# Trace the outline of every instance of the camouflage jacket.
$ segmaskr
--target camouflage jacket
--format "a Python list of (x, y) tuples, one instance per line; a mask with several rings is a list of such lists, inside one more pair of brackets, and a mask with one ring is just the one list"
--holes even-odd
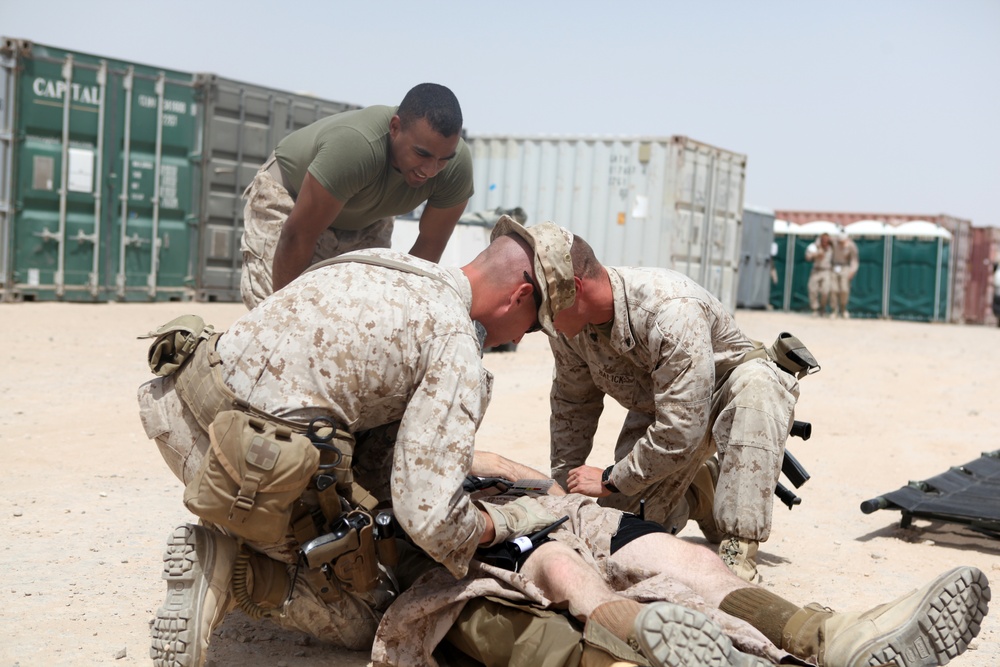
[(628, 409), (656, 419), (626, 454), (621, 452), (611, 480), (623, 493), (632, 496), (684, 466), (708, 430), (718, 369), (739, 358), (753, 346), (721, 303), (691, 279), (674, 271), (638, 268), (608, 268), (614, 299), (614, 318), (609, 332), (591, 324), (571, 340), (563, 336), (549, 340), (556, 361), (551, 393), (551, 461), (553, 477), (563, 484), (570, 469), (584, 464), (591, 449), (606, 394)]
[(475, 434), (491, 396), (492, 377), (482, 366), (480, 345), (470, 314), (472, 291), (464, 273), (388, 250), (380, 249), (358, 253), (388, 257), (414, 265), (441, 278), (434, 279), (391, 268), (352, 262), (322, 267), (305, 274), (236, 321), (218, 341), (224, 380), (237, 396), (277, 416), (302, 421), (329, 415), (353, 433), (400, 421), (388, 482), (397, 519), (414, 542), (457, 577), (464, 576), (484, 528), (484, 521), (461, 487), (472, 461)]

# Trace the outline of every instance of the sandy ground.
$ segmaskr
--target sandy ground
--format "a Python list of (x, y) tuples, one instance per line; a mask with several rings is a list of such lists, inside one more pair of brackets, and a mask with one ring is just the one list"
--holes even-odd
[[(136, 413), (135, 388), (150, 377), (144, 361), (146, 343), (134, 337), (182, 313), (195, 312), (223, 328), (244, 311), (238, 304), (0, 304), (0, 449), (3, 481), (0, 494), (0, 667), (70, 665), (148, 665), (149, 622), (162, 600), (161, 559), (165, 538), (176, 525), (193, 520), (181, 504), (182, 488), (143, 433)], [(911, 530), (899, 528), (899, 512), (860, 513), (859, 502), (999, 449), (1000, 332), (995, 328), (878, 321), (828, 321), (791, 314), (739, 311), (738, 320), (749, 335), (769, 342), (780, 331), (792, 331), (805, 340), (824, 366), (822, 372), (804, 380), (797, 418), (813, 422), (813, 439), (789, 446), (813, 477), (799, 492), (803, 503), (791, 511), (776, 503), (773, 537), (762, 548), (760, 560), (766, 587), (797, 602), (819, 601), (836, 608), (865, 608), (892, 598), (957, 564), (974, 564), (1000, 583), (1000, 542), (954, 525), (917, 520)], [(486, 355), (486, 365), (497, 375), (493, 401), (477, 444), (543, 469), (547, 467), (547, 395), (552, 361), (543, 335), (534, 334), (514, 353)], [(366, 654), (337, 650), (234, 613), (213, 640), (209, 658), (216, 665), (311, 667), (330, 664), (365, 667)], [(987, 621), (968, 652), (953, 663), (965, 667), (991, 667), (1000, 663), (1000, 608)], [(623, 410), (608, 405), (591, 463), (606, 466)], [(691, 527), (685, 538), (700, 541)]]

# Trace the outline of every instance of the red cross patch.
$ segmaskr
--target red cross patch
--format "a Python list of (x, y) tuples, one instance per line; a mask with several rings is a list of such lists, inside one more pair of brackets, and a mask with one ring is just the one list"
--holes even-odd
[(246, 461), (250, 464), (265, 470), (271, 470), (274, 466), (281, 450), (278, 444), (257, 434), (254, 438), (246, 456)]

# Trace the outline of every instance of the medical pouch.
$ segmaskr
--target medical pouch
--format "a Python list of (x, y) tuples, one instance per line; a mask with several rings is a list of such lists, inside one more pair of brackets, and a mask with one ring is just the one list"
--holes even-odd
[(154, 338), (149, 348), (147, 357), (150, 369), (156, 376), (168, 376), (177, 371), (193, 353), (199, 343), (214, 334), (214, 328), (210, 325), (206, 325), (203, 319), (196, 315), (185, 315), (174, 319), (148, 334), (138, 337), (139, 339)]
[(184, 504), (193, 514), (247, 540), (264, 543), (276, 543), (284, 538), (289, 529), (293, 507), (311, 481), (320, 464), (320, 453), (307, 436), (282, 426), (237, 410), (219, 412), (209, 428), (211, 445), (195, 477), (185, 488)]

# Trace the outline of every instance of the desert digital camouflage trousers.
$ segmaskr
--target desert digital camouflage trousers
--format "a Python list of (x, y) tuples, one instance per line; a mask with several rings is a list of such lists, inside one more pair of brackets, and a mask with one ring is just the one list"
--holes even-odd
[[(363, 596), (344, 591), (341, 599), (333, 603), (325, 603), (313, 588), (301, 575), (295, 579), (293, 593), (280, 614), (272, 618), (280, 626), (309, 634), (323, 641), (357, 650), (367, 649), (371, 645), (383, 611), (394, 595), (386, 583)], [(193, 479), (210, 445), (210, 439), (174, 389), (173, 376), (155, 379), (142, 385), (138, 393), (141, 420), (147, 434), (155, 443), (171, 471), (186, 485)], [(290, 577), (296, 575), (297, 545), (289, 535), (283, 542), (271, 545), (247, 542), (249, 548), (285, 564)]]
[[(676, 532), (683, 528), (688, 518), (688, 508), (684, 495), (702, 462), (716, 452), (721, 463), (713, 514), (720, 529), (726, 534), (762, 542), (769, 538), (772, 518), (773, 495), (780, 473), (785, 444), (792, 423), (795, 404), (799, 395), (798, 382), (793, 376), (780, 370), (771, 362), (761, 359), (753, 359), (736, 367), (714, 395), (710, 422), (712, 426), (688, 465), (646, 489), (641, 495), (631, 496), (619, 493), (600, 499), (602, 505), (634, 513), (639, 513), (641, 499), (645, 499), (644, 518), (663, 524), (669, 530)], [(615, 461), (623, 459), (652, 423), (653, 415), (630, 411), (621, 430), (615, 453)]]
[(833, 273), (830, 269), (818, 269), (814, 268), (811, 272), (807, 283), (809, 301), (811, 310), (815, 312), (820, 312), (825, 311), (827, 306), (830, 301), (832, 292), (834, 288)]
[[(272, 264), (282, 226), (287, 219), (295, 203), (285, 188), (268, 172), (261, 169), (243, 195), (246, 200), (244, 212), (244, 231), (241, 242), (243, 265), (241, 276), (241, 293), (245, 305), (250, 310), (272, 293)], [(351, 251), (370, 248), (390, 248), (393, 226), (393, 217), (378, 220), (361, 230), (326, 229), (319, 238), (312, 259), (313, 264)]]
[(845, 267), (834, 267), (832, 274), (832, 281), (830, 301), (831, 308), (836, 312), (845, 313), (848, 309), (848, 305), (850, 297), (851, 285), (853, 277)]

